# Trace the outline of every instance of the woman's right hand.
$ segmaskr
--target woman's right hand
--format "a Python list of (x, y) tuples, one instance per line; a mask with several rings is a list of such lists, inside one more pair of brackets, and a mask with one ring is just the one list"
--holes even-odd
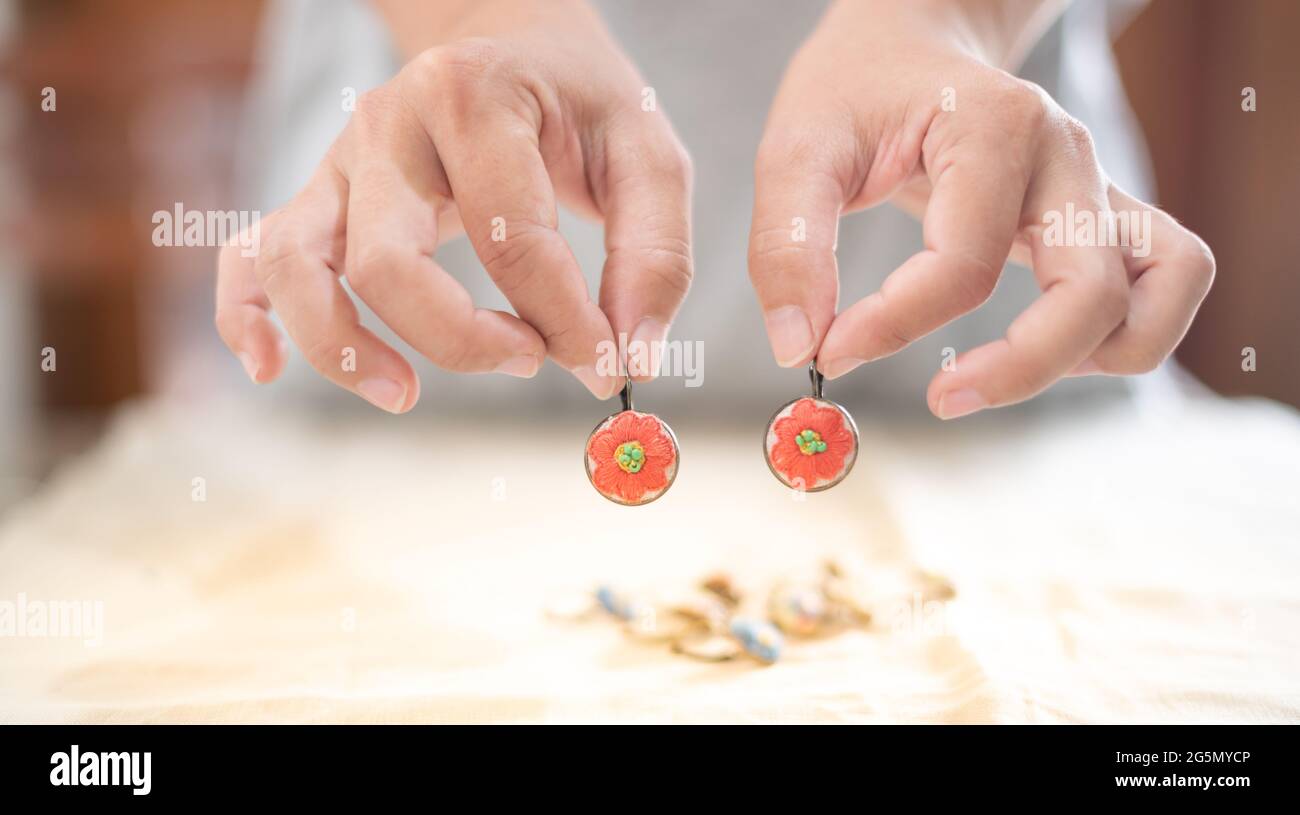
[[(573, 1), (483, 0), (427, 38), (440, 43), (414, 57), (394, 79), (362, 96), (349, 123), (303, 190), (288, 205), (263, 219), (254, 258), (228, 246), (219, 261), (216, 322), (222, 338), (257, 383), (273, 381), (285, 367), (288, 349), (267, 313), (274, 308), (293, 342), (321, 375), (386, 410), (402, 414), (418, 401), (419, 381), (407, 359), (359, 323), (358, 312), (338, 276), (405, 342), (444, 369), (532, 377), (548, 355), (603, 400), (621, 389), (623, 378), (597, 368), (602, 340), (616, 344), (618, 333), (646, 343), (663, 341), (690, 283), (690, 161), (662, 112), (642, 109), (646, 86), (587, 5)], [(437, 246), (465, 230), (481, 262), (519, 315), (474, 307), (467, 291), (432, 259)], [(581, 215), (604, 221), (607, 254), (598, 305), (591, 300), (581, 270), (557, 227), (557, 201)], [(633, 378), (648, 378), (656, 372), (637, 369)]]

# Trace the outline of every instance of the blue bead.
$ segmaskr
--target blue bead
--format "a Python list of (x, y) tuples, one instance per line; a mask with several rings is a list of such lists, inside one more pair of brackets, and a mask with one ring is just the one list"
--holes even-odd
[(596, 597), (601, 606), (608, 612), (612, 614), (617, 614), (615, 609), (616, 600), (613, 590), (608, 586), (599, 586), (596, 592)]
[(767, 664), (771, 664), (779, 659), (783, 645), (783, 637), (775, 627), (765, 621), (740, 618), (733, 621), (731, 629), (733, 635), (738, 639), (745, 650), (757, 659)]

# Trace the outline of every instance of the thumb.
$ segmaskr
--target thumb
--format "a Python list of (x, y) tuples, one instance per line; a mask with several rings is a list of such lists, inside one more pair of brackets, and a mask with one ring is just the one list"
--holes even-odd
[(692, 275), (690, 240), (690, 202), (692, 170), (689, 158), (669, 129), (655, 127), (626, 140), (612, 136), (609, 145), (606, 196), (602, 204), (605, 220), (606, 259), (601, 282), (600, 301), (616, 336), (628, 337), (628, 375), (640, 382), (657, 376), (667, 332), (688, 291)]
[(764, 314), (765, 325), (776, 362), (785, 368), (805, 364), (813, 358), (834, 317), (838, 298), (838, 273), (835, 251), (839, 215), (846, 195), (829, 149), (810, 140), (775, 138), (769, 132), (760, 147), (755, 167), (755, 196), (748, 255), (749, 275)]

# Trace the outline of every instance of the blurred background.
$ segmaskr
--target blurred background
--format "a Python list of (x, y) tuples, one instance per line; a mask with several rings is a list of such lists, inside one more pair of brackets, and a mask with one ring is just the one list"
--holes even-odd
[[(638, 408), (658, 412), (678, 432), (684, 465), (670, 495), (631, 511), (592, 493), (577, 455), (590, 429), (612, 410), (551, 364), (534, 380), (446, 375), (416, 361), (423, 397), (411, 415), (389, 416), (317, 377), (295, 350), (281, 380), (254, 387), (212, 327), (215, 247), (155, 247), (153, 216), (158, 211), (274, 210), (298, 189), (348, 118), (339, 100), (387, 80), (400, 63), (377, 16), (362, 0), (0, 0), (0, 624), (0, 721), (1300, 721), (1300, 546), (1300, 348), (1294, 331), (1300, 298), (1300, 231), (1293, 223), (1300, 182), (1300, 4), (1290, 0), (1076, 0), (1022, 69), (1092, 130), (1104, 169), (1125, 189), (1164, 208), (1205, 239), (1217, 256), (1218, 280), (1175, 359), (1146, 377), (1067, 380), (1027, 404), (943, 424), (928, 414), (923, 392), (947, 345), (961, 350), (996, 337), (1038, 292), (1027, 271), (1010, 267), (983, 309), (827, 388), (862, 427), (862, 456), (844, 484), (813, 496), (784, 490), (765, 470), (757, 441), (773, 409), (807, 390), (806, 373), (775, 368), (745, 270), (754, 149), (781, 72), (825, 3), (596, 0), (611, 30), (646, 76), (695, 160), (695, 284), (672, 338), (704, 344), (702, 388), (671, 377), (637, 389)], [(696, 663), (624, 637), (615, 625), (558, 625), (542, 613), (563, 586), (583, 593), (606, 581), (672, 592), (722, 569), (760, 603), (776, 581), (816, 572), (825, 557), (875, 576), (938, 574), (957, 587), (937, 632), (905, 613), (902, 622), (793, 645), (776, 669)], [(884, 206), (843, 220), (839, 246), (843, 304), (864, 296), (922, 243), (918, 224)], [(102, 602), (103, 641), (12, 635), (15, 604), (27, 598)], [(484, 306), (503, 306), (464, 240), (439, 255)], [(561, 226), (593, 286), (603, 260), (600, 230), (562, 215)], [(1255, 89), (1257, 110), (1241, 109), (1246, 87)]]
[[(211, 328), (214, 248), (159, 248), (151, 245), (151, 215), (181, 201), (188, 210), (272, 209), (294, 191), (346, 118), (337, 108), (339, 86), (381, 83), (397, 63), (380, 49), (383, 30), (357, 3), (44, 0), (0, 0), (0, 151), (3, 254), (0, 258), (0, 332), (9, 371), (0, 390), (0, 468), (7, 502), (28, 490), (63, 460), (92, 444), (109, 416), (125, 402), (156, 397), (198, 404), (222, 399), (267, 400), (304, 410), (367, 413), (361, 402), (314, 379), (297, 358), (286, 380), (258, 390), (247, 383)], [(1218, 256), (1219, 279), (1176, 357), (1186, 370), (1221, 395), (1256, 395), (1300, 406), (1300, 355), (1293, 325), (1300, 300), (1300, 231), (1293, 226), (1293, 196), (1300, 187), (1300, 53), (1288, 32), (1300, 31), (1300, 5), (1288, 0), (1157, 0), (1147, 3), (1077, 2), (1065, 24), (1107, 26), (1115, 52), (1058, 38), (1026, 68), (1097, 132), (1107, 168), (1200, 234)], [(775, 52), (752, 75), (752, 99), (690, 101), (694, 70), (674, 79), (662, 65), (685, 61), (737, 26), (725, 4), (711, 4), (716, 20), (680, 29), (680, 39), (637, 37), (638, 12), (609, 13), (611, 26), (654, 83), (697, 160), (703, 204), (696, 215), (700, 282), (673, 336), (689, 340), (704, 336), (725, 291), (739, 302), (726, 334), (707, 347), (707, 387), (692, 395), (678, 382), (643, 390), (644, 404), (753, 424), (805, 384), (771, 366), (743, 271), (747, 187), (729, 191), (727, 206), (711, 206), (711, 188), (733, 183), (734, 176), (710, 178), (710, 165), (729, 162), (744, 173), (781, 66), (816, 18), (809, 14), (761, 49)], [(975, 338), (996, 334), (1034, 291), (1023, 275), (1002, 287), (978, 334), (957, 328), (839, 388), (864, 390), (870, 411), (902, 421), (926, 421), (922, 390), (941, 346), (969, 347)], [(434, 412), (603, 415), (560, 371), (549, 365), (535, 386), (442, 378), (424, 366), (425, 396), (412, 421)], [(867, 255), (880, 230), (920, 232), (897, 213), (875, 212), (846, 221), (843, 253)], [(910, 248), (874, 253), (871, 272), (845, 283), (844, 303), (867, 292)], [(598, 229), (568, 222), (583, 265), (593, 276), (600, 266)], [(718, 116), (737, 118), (737, 137), (712, 146), (704, 136)], [(448, 265), (470, 276), (482, 274), (465, 244), (451, 248)], [(1131, 101), (1132, 114), (1107, 85), (1112, 58)], [(295, 89), (313, 76), (326, 88), (316, 103)], [(1126, 149), (1111, 147), (1117, 127), (1135, 124)], [(1241, 111), (1242, 88), (1257, 88), (1258, 110)], [(42, 348), (57, 350), (57, 373), (41, 370)], [(1256, 348), (1257, 371), (1242, 371), (1242, 348)], [(57, 109), (41, 108), (45, 88), (57, 90)]]

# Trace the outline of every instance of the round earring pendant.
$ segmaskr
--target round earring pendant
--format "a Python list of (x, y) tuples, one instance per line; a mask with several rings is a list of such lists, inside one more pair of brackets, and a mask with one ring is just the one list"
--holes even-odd
[(815, 370), (815, 360), (810, 369), (813, 385), (813, 395), (796, 399), (781, 407), (767, 424), (764, 440), (765, 460), (774, 476), (789, 488), (806, 492), (815, 492), (829, 489), (842, 481), (853, 468), (858, 454), (859, 434), (854, 420), (842, 406), (821, 396), (822, 375)]
[(672, 485), (676, 478), (680, 455), (677, 440), (671, 428), (657, 416), (632, 409), (629, 384), (623, 392), (624, 409), (602, 421), (592, 432), (587, 441), (584, 458), (587, 475), (594, 488), (605, 498), (622, 505), (637, 506), (649, 503), (662, 496)]

